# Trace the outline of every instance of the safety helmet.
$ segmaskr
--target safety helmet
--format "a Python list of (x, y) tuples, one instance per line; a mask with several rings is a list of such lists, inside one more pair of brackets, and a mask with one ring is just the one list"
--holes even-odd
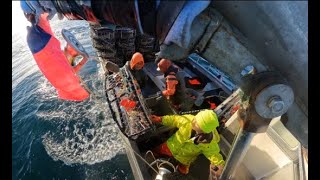
[(29, 4), (30, 3), (25, 0), (24, 1), (20, 1), (20, 5), (22, 10), (23, 10), (24, 13), (31, 14), (35, 14), (35, 9)]
[(213, 131), (215, 128), (219, 126), (218, 118), (215, 112), (211, 110), (203, 110), (205, 111), (201, 111), (195, 116), (196, 120), (197, 123), (199, 127), (204, 133), (208, 133)]
[(160, 71), (161, 68), (163, 71), (166, 71), (171, 65), (172, 64), (170, 60), (168, 59), (161, 59), (159, 63), (158, 62), (158, 66), (157, 71)]
[(144, 65), (144, 59), (142, 54), (138, 52), (137, 52), (135, 53), (134, 53), (131, 59), (130, 63), (130, 67), (133, 71), (134, 67), (138, 64), (141, 64), (141, 68), (140, 69), (136, 69), (138, 70), (142, 69), (142, 68)]

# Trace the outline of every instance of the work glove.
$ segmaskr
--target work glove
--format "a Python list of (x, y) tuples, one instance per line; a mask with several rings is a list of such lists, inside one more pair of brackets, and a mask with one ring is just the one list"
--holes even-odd
[(149, 118), (155, 123), (161, 123), (162, 119), (160, 116), (152, 115), (150, 115)]
[(182, 174), (187, 175), (189, 172), (189, 167), (191, 166), (179, 164), (178, 167), (178, 171)]

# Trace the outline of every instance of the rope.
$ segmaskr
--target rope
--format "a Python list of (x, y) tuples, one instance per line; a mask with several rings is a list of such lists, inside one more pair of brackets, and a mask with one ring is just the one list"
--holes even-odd
[(162, 160), (163, 162), (159, 164), (158, 169), (160, 168), (162, 164), (167, 164), (173, 168), (174, 172), (176, 172), (176, 168), (173, 164), (168, 161), (164, 160)]
[[(174, 165), (170, 162), (167, 160), (156, 159), (153, 154), (152, 151), (148, 150), (146, 153), (146, 156), (149, 152), (152, 156), (153, 158), (154, 159), (152, 163), (149, 164), (152, 164), (157, 163), (158, 170), (160, 167), (162, 166), (160, 165), (167, 164), (173, 168), (173, 169), (175, 173), (176, 169)], [(162, 163), (158, 164), (159, 160), (161, 162)]]
[(149, 150), (147, 151), (145, 157), (148, 153), (152, 153), (151, 154), (155, 162), (156, 159), (153, 154), (152, 151)]

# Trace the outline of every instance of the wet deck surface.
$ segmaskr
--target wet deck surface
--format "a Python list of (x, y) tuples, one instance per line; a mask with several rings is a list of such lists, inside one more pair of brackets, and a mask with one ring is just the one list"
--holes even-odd
[(166, 180), (208, 180), (209, 176), (209, 166), (210, 164), (208, 160), (203, 155), (199, 155), (197, 159), (193, 163), (190, 167), (189, 172), (187, 175), (183, 175), (177, 172), (176, 173), (172, 173), (164, 178)]
[(203, 155), (199, 155), (195, 162), (191, 165), (190, 170), (190, 175), (195, 178), (198, 179), (203, 179), (207, 180), (209, 176), (209, 167), (210, 163), (208, 159)]

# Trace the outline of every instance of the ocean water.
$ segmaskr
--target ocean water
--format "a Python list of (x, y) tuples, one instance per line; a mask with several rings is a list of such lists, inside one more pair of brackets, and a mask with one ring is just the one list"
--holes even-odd
[(83, 80), (94, 93), (98, 100), (93, 99), (89, 99), (83, 102), (74, 102), (61, 100), (57, 98), (57, 94), (54, 88), (45, 78), (40, 71), (33, 58), (31, 53), (28, 48), (24, 34), (13, 32), (12, 37), (12, 149), (12, 179), (75, 179), (79, 180), (86, 179), (134, 179), (131, 170), (124, 148), (123, 142), (108, 110), (104, 94), (102, 69), (100, 65), (95, 59), (96, 55), (93, 49), (89, 35), (89, 25), (83, 21), (79, 21), (57, 20), (55, 17), (51, 22), (52, 29), (60, 41), (65, 41), (60, 34), (62, 27), (72, 32), (82, 44), (92, 58), (86, 64), (81, 70), (79, 74)]

